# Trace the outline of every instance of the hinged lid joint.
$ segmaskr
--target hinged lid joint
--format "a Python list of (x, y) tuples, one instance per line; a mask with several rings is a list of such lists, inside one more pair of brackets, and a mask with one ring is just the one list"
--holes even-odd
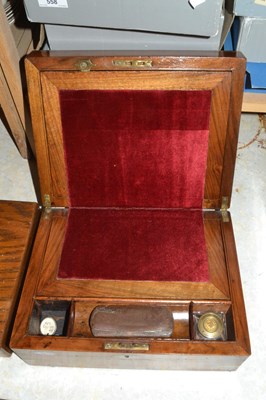
[(43, 204), (45, 209), (50, 209), (51, 207), (51, 202), (50, 195), (48, 194), (44, 194), (44, 204)]
[(223, 222), (229, 222), (228, 205), (228, 198), (227, 196), (223, 196), (222, 199), (221, 211), (222, 217)]

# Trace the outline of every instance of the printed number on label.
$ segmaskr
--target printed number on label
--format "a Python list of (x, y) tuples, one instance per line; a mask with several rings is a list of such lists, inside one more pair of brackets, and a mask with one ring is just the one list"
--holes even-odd
[(67, 0), (38, 0), (39, 6), (42, 7), (53, 7), (64, 8), (68, 8), (68, 5)]

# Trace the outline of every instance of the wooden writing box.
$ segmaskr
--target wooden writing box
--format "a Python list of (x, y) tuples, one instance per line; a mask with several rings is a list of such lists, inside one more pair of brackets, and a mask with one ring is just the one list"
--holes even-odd
[(10, 343), (12, 350), (29, 364), (129, 368), (234, 370), (251, 354), (232, 225), (229, 211), (242, 98), (245, 61), (234, 53), (148, 55), (109, 55), (36, 52), (25, 61), (43, 203), (43, 209)]

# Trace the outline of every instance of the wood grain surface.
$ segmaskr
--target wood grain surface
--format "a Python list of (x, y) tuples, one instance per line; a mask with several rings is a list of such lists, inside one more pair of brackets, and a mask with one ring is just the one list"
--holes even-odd
[(26, 142), (26, 136), (25, 132), (26, 126), (25, 115), (25, 111), (20, 68), (20, 59), (13, 35), (8, 22), (2, 2), (0, 5), (0, 90), (0, 102), (5, 114), (22, 157), (27, 158), (28, 152)]
[(4, 355), (10, 351), (7, 342), (10, 331), (10, 326), (12, 322), (12, 316), (18, 295), (21, 283), (23, 279), (27, 258), (29, 254), (31, 241), (32, 241), (37, 217), (37, 205), (34, 203), (0, 201), (0, 349), (0, 355)]

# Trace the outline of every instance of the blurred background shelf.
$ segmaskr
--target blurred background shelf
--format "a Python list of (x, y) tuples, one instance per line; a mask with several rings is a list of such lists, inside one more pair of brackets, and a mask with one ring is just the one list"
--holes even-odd
[(0, 92), (1, 118), (4, 122), (17, 146), (22, 157), (28, 158), (31, 146), (33, 148), (31, 136), (30, 120), (28, 116), (28, 112), (24, 94), (23, 71), (22, 61), (24, 56), (32, 50), (40, 48), (44, 40), (44, 31), (40, 24), (31, 24), (26, 17), (22, 1), (10, 0), (0, 0)]

